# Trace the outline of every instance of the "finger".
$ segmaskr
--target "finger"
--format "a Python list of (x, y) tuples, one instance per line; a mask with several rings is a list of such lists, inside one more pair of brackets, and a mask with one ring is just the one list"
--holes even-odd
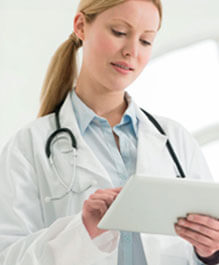
[(103, 190), (99, 190), (97, 191), (91, 195), (96, 195), (94, 196), (98, 195), (102, 195), (100, 196), (104, 195), (107, 196), (114, 197), (114, 200), (117, 196), (118, 194), (119, 193), (111, 190), (107, 190), (101, 191)]
[(210, 249), (205, 247), (199, 247), (201, 248), (196, 247), (195, 249), (197, 254), (202, 257), (207, 258), (211, 257), (216, 251)]
[(192, 222), (191, 222), (184, 218), (179, 218), (178, 220), (178, 224), (181, 226), (186, 227), (194, 231), (199, 232), (199, 233), (208, 237), (214, 240), (219, 240), (219, 232), (216, 231), (205, 226), (204, 225)]
[(97, 200), (95, 201), (86, 201), (85, 208), (86, 209), (90, 212), (93, 212), (98, 210), (98, 212), (99, 210), (101, 214), (104, 214), (108, 208), (104, 201), (99, 200), (99, 201)]
[(192, 244), (195, 248), (197, 253), (202, 257), (208, 257), (214, 254), (216, 250), (210, 248), (192, 239), (188, 237), (183, 237), (185, 240)]
[(213, 229), (217, 231), (219, 231), (219, 220), (209, 216), (197, 214), (190, 214), (187, 216), (187, 220), (193, 222), (204, 225), (205, 226), (209, 228)]
[(118, 193), (124, 188), (122, 187), (118, 187), (113, 189), (112, 190)]
[(184, 238), (189, 238), (201, 244), (206, 246), (207, 247), (212, 246), (216, 243), (213, 240), (197, 232), (184, 227), (180, 226), (176, 224), (175, 223), (175, 227), (177, 234)]
[(99, 189), (95, 192), (98, 193), (109, 193), (113, 192), (118, 193), (122, 190), (122, 187), (116, 187), (118, 188), (108, 189)]
[(118, 195), (114, 194), (94, 194), (90, 195), (90, 196), (88, 200), (94, 201), (96, 200), (100, 201), (98, 200), (103, 200), (106, 204), (108, 208), (112, 203), (116, 197)]
[(116, 196), (119, 194), (116, 192), (111, 190), (107, 190), (101, 191), (103, 190), (99, 190), (92, 194), (93, 195), (103, 195), (112, 196)]

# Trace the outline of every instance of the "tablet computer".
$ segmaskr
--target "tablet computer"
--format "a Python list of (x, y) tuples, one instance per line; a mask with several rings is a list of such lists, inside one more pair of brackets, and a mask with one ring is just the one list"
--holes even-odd
[(219, 183), (196, 180), (177, 178), (154, 177), (138, 176), (133, 175), (128, 181), (99, 223), (97, 228), (111, 230), (120, 230), (127, 231), (169, 235), (176, 235), (174, 227), (178, 217), (184, 217), (190, 213), (209, 215), (215, 218), (219, 218)]

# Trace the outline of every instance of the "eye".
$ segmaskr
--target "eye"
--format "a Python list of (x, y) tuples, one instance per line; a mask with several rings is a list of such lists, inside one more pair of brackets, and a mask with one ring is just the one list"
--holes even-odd
[(116, 31), (113, 29), (112, 28), (112, 33), (113, 31), (114, 35), (119, 36), (125, 35), (127, 34), (122, 32)]
[(143, 45), (146, 46), (151, 45), (151, 43), (147, 41), (142, 40)]
[[(113, 29), (112, 30), (113, 34), (119, 37), (121, 36), (125, 36), (126, 34), (127, 33), (117, 31)], [(151, 45), (151, 43), (147, 41), (143, 40), (140, 41), (143, 43), (143, 46), (147, 46)]]

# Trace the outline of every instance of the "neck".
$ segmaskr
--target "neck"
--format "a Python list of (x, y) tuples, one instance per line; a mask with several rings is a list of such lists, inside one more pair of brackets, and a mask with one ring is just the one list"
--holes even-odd
[(109, 91), (108, 92), (94, 91), (93, 89), (89, 89), (89, 87), (86, 87), (86, 89), (82, 89), (81, 87), (77, 86), (75, 90), (76, 93), (79, 98), (90, 108), (99, 116), (104, 118), (107, 119), (111, 127), (119, 123), (127, 107), (127, 103), (124, 96), (124, 91), (113, 92)]

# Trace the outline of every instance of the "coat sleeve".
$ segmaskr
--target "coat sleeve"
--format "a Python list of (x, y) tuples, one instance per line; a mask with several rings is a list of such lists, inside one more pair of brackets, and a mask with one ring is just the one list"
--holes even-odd
[(182, 164), (183, 169), (185, 172), (187, 178), (198, 179), (204, 179), (210, 181), (214, 181), (205, 158), (199, 145), (197, 141), (182, 125), (175, 121), (168, 119), (163, 120), (163, 117), (160, 122), (164, 128), (171, 143), (174, 149), (179, 160)]
[(44, 224), (37, 184), (37, 177), (34, 165), (28, 153), (19, 141), (19, 137), (13, 137), (3, 149), (0, 156), (0, 251), (0, 265), (47, 265), (92, 265), (111, 255), (117, 246), (118, 237), (118, 233), (112, 232), (108, 232), (103, 236), (108, 239), (109, 244), (101, 244), (101, 238), (98, 239), (98, 244), (92, 240), (82, 222), (81, 213), (73, 216), (69, 216), (58, 219), (47, 228)]

